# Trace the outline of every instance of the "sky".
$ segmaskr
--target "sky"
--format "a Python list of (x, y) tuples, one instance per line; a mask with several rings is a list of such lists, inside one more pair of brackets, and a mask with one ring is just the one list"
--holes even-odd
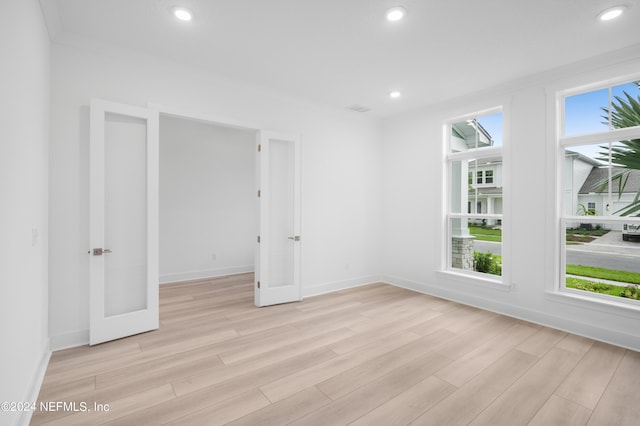
[(491, 136), (494, 141), (494, 146), (502, 146), (503, 140), (503, 113), (497, 113), (495, 114), (478, 117), (477, 120), (488, 132)]
[[(599, 90), (567, 97), (565, 101), (565, 123), (564, 136), (572, 136), (589, 133), (599, 132), (608, 130), (608, 119), (605, 112), (602, 108), (609, 108), (611, 94), (611, 102), (616, 102), (615, 96), (625, 98), (624, 91), (636, 99), (640, 98), (640, 90), (634, 82), (624, 84)], [(503, 113), (494, 114), (477, 117), (477, 121), (485, 128), (494, 140), (493, 146), (503, 146)], [(600, 157), (603, 150), (598, 143), (597, 145), (571, 147), (570, 150), (582, 153), (592, 158)]]
[[(582, 94), (567, 97), (565, 100), (565, 127), (564, 136), (570, 136), (608, 130), (606, 112), (601, 108), (608, 107), (610, 103), (609, 96), (609, 89), (603, 89)], [(615, 98), (617, 96), (625, 98), (624, 91), (637, 100), (640, 95), (640, 90), (636, 84), (631, 83), (611, 87), (611, 101), (616, 103)], [(598, 153), (603, 151), (599, 145), (571, 147), (570, 150), (582, 153), (592, 158), (599, 157)]]

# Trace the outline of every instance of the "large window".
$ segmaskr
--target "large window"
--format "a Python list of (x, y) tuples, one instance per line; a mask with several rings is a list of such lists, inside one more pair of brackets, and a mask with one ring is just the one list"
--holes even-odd
[(640, 304), (640, 230), (640, 80), (579, 92), (561, 93), (560, 129), (558, 135), (561, 175), (561, 247), (560, 290), (602, 300)]
[(446, 249), (445, 269), (469, 275), (497, 281), (502, 281), (502, 217), (503, 199), (502, 187), (503, 153), (503, 116), (500, 108), (450, 121), (447, 125), (447, 172), (448, 196), (446, 218)]

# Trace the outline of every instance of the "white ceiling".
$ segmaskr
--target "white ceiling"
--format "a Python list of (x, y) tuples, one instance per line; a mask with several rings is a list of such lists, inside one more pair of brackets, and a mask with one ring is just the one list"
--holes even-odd
[[(97, 40), (208, 69), (217, 73), (339, 108), (357, 104), (373, 109), (368, 114), (384, 117), (422, 106), (461, 96), (604, 53), (640, 44), (640, 0), (41, 0), (54, 41), (61, 42), (73, 36)], [(619, 20), (605, 23), (595, 20), (599, 12), (617, 3), (631, 6)], [(193, 10), (196, 18), (189, 24), (179, 22), (170, 15), (173, 5), (183, 5)], [(409, 13), (403, 22), (391, 23), (384, 19), (384, 10), (397, 5), (403, 5)], [(399, 99), (389, 99), (388, 92), (399, 89), (404, 95)]]

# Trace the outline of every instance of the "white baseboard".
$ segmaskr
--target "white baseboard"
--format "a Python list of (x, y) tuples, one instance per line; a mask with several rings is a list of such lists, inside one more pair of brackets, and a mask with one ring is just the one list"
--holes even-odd
[(470, 293), (413, 281), (393, 276), (385, 275), (380, 278), (384, 283), (449, 300), (482, 309), (515, 318), (589, 338), (640, 352), (640, 342), (637, 336), (627, 334), (615, 330), (562, 317), (548, 313), (499, 302), (476, 296)]
[(303, 298), (310, 297), (333, 292), (366, 285), (376, 283), (381, 281), (381, 276), (377, 275), (371, 275), (347, 280), (337, 281), (302, 288)]
[(255, 268), (253, 264), (251, 265), (236, 266), (213, 269), (164, 274), (160, 275), (159, 280), (160, 284), (163, 284), (191, 280), (213, 278), (223, 276), (254, 272)]
[(56, 335), (50, 337), (50, 342), (51, 350), (55, 351), (89, 344), (89, 329)]
[[(36, 404), (37, 400), (43, 381), (49, 362), (51, 355), (50, 342), (47, 338), (43, 344), (43, 352), (40, 361), (32, 378), (30, 389), (25, 401)], [(21, 414), (18, 420), (18, 425), (23, 426), (28, 426), (31, 420), (33, 414), (33, 410), (24, 410)]]

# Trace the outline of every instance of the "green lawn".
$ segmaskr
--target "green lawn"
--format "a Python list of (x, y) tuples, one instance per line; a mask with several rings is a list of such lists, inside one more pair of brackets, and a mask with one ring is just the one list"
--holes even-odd
[(586, 279), (571, 277), (566, 277), (566, 287), (608, 295), (636, 299), (640, 298), (640, 289), (634, 288), (631, 284), (640, 284), (640, 273), (638, 273), (586, 266), (570, 264), (566, 266), (566, 273), (572, 275), (576, 275), (587, 278), (605, 279), (622, 283), (628, 283), (628, 286), (621, 286), (597, 282)]
[(621, 297), (627, 288), (623, 286), (618, 286), (594, 282), (587, 280), (570, 277), (566, 277), (566, 287), (571, 288), (603, 294), (614, 296)]
[(586, 277), (604, 279), (623, 283), (636, 284), (640, 284), (640, 273), (636, 273), (627, 271), (614, 270), (588, 266), (566, 264), (566, 274), (575, 275)]
[(499, 229), (493, 229), (480, 227), (476, 227), (470, 226), (469, 229), (470, 234), (476, 237), (476, 240), (482, 241), (501, 242), (502, 240), (502, 231)]

